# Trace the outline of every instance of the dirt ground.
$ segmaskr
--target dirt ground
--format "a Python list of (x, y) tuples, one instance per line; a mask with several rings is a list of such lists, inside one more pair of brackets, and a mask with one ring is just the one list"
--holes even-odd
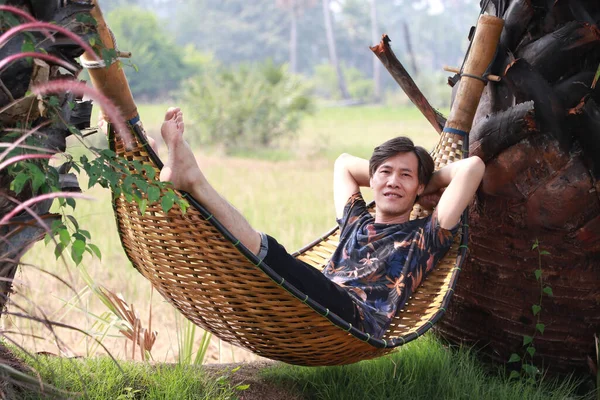
[(248, 389), (239, 392), (239, 400), (301, 400), (305, 398), (298, 392), (288, 388), (275, 386), (264, 380), (260, 375), (260, 370), (276, 364), (275, 362), (269, 361), (257, 361), (259, 362), (223, 364), (211, 364), (205, 365), (201, 368), (212, 376), (218, 377), (227, 372), (239, 367), (235, 373), (231, 374), (230, 381), (233, 385), (249, 385)]

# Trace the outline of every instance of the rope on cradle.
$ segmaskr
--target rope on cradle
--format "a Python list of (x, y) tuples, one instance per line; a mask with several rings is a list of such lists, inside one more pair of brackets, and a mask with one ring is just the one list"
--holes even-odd
[(119, 50), (117, 45), (117, 41), (113, 33), (109, 27), (108, 31), (114, 44), (114, 49), (116, 53), (116, 57), (112, 58), (109, 65), (107, 65), (105, 60), (95, 61), (87, 61), (80, 57), (80, 63), (84, 68), (89, 69), (102, 69), (112, 65), (117, 62), (119, 58), (131, 58), (131, 52), (123, 52)]

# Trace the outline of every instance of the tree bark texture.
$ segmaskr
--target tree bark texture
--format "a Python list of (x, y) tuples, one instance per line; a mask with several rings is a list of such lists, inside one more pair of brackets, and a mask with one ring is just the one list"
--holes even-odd
[[(0, 142), (14, 142), (15, 128), (40, 128), (29, 138), (35, 140), (35, 146), (46, 149), (51, 153), (64, 152), (66, 136), (70, 135), (69, 124), (81, 130), (89, 127), (91, 112), (91, 102), (85, 102), (69, 93), (57, 94), (58, 116), (52, 119), (37, 97), (27, 93), (32, 87), (53, 80), (74, 77), (50, 62), (35, 59), (31, 61), (20, 59), (9, 64), (3, 71), (0, 83)], [(10, 293), (13, 279), (21, 258), (27, 249), (43, 237), (51, 223), (60, 216), (48, 213), (52, 200), (47, 200), (36, 202), (0, 227), (0, 315), (4, 309)], [(0, 50), (0, 59), (5, 59), (20, 52), (26, 41), (31, 40), (36, 50), (68, 62), (77, 69), (81, 69), (76, 60), (84, 51), (70, 38), (50, 30), (43, 32), (31, 32), (18, 34), (9, 40)], [(76, 22), (78, 16), (91, 10), (90, 2), (84, 1), (73, 3), (12, 0), (5, 3), (17, 7), (40, 21), (51, 22), (61, 26), (69, 26), (72, 31), (85, 39), (92, 32), (83, 24)], [(18, 205), (40, 194), (35, 192), (29, 182), (18, 195), (9, 188), (13, 179), (5, 167), (0, 172), (0, 219), (10, 212)], [(58, 170), (59, 184), (64, 191), (79, 191), (79, 186), (73, 175)], [(0, 29), (3, 34), (11, 28), (11, 18), (5, 18)], [(7, 11), (5, 16), (11, 15), (15, 24), (24, 20)], [(55, 41), (48, 40), (46, 34), (54, 35)], [(51, 169), (45, 161), (38, 165)]]
[[(500, 362), (507, 363), (512, 353), (525, 355), (524, 336), (534, 336), (534, 363), (553, 372), (564, 373), (587, 370), (586, 357), (595, 357), (594, 334), (600, 333), (600, 155), (600, 110), (597, 90), (590, 86), (600, 63), (600, 5), (594, 1), (574, 1), (496, 0), (488, 11), (504, 18), (506, 23), (501, 39), (501, 46), (490, 72), (504, 77), (500, 83), (488, 83), (471, 132), (470, 151), (486, 161), (487, 166), (483, 182), (470, 209), (470, 233), (469, 256), (463, 269), (449, 310), (437, 327), (437, 332), (451, 341), (478, 345), (483, 353)], [(541, 267), (543, 286), (551, 287), (553, 296), (544, 295), (534, 272)], [(541, 256), (531, 246), (537, 241), (550, 254)], [(540, 303), (542, 308), (538, 316), (533, 315), (532, 306)], [(536, 324), (545, 324), (544, 332), (536, 331)]]

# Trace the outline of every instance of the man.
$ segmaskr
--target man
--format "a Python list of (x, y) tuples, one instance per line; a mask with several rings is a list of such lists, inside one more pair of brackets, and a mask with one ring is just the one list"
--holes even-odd
[[(202, 204), (243, 244), (287, 281), (316, 301), (356, 327), (378, 338), (383, 336), (396, 312), (401, 309), (414, 290), (448, 250), (457, 231), (461, 214), (470, 202), (482, 179), (485, 167), (480, 158), (473, 157), (453, 163), (434, 173), (434, 163), (429, 154), (421, 147), (415, 147), (410, 139), (401, 137), (393, 139), (377, 147), (369, 161), (345, 154), (337, 158), (334, 169), (334, 201), (340, 229), (340, 244), (322, 273), (304, 263), (293, 258), (274, 238), (254, 230), (240, 213), (215, 191), (203, 175), (190, 148), (183, 138), (184, 127), (183, 116), (178, 107), (167, 110), (161, 133), (169, 151), (168, 159), (160, 175), (161, 181), (171, 181), (176, 189), (188, 192)], [(434, 212), (427, 218), (409, 221), (410, 213), (417, 198), (421, 197), (421, 204), (426, 203), (426, 198), (438, 195), (444, 189)], [(373, 190), (376, 207), (375, 219), (369, 215), (359, 187), (369, 187)]]

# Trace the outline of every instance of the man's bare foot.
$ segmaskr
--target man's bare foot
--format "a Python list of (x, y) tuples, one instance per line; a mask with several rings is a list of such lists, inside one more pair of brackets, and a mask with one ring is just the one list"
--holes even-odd
[(161, 135), (168, 148), (168, 159), (160, 173), (160, 181), (171, 181), (176, 189), (188, 192), (192, 192), (195, 185), (203, 183), (205, 179), (199, 168), (194, 155), (188, 144), (183, 137), (184, 127), (183, 114), (179, 108), (169, 108), (166, 113), (164, 121), (161, 128)]

